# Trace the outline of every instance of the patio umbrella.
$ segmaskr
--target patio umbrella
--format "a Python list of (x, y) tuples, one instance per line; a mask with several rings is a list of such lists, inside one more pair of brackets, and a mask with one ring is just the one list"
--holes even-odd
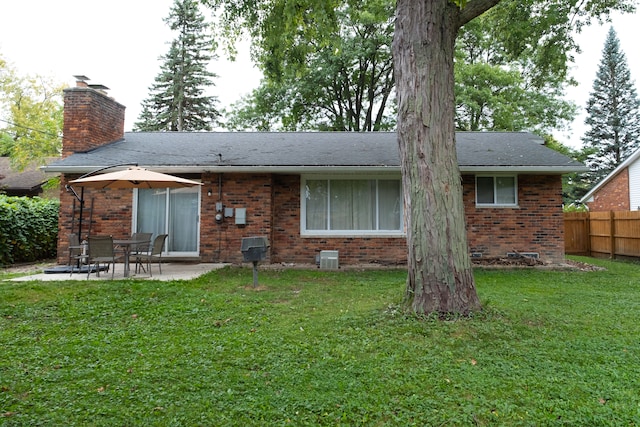
[(104, 189), (108, 188), (119, 189), (129, 189), (138, 188), (142, 189), (161, 188), (169, 188), (189, 187), (199, 185), (203, 183), (174, 176), (168, 174), (160, 173), (137, 167), (129, 167), (128, 169), (95, 175), (84, 176), (75, 180), (70, 181), (70, 184), (81, 186), (82, 190), (80, 196), (75, 192), (71, 186), (66, 187), (72, 191), (80, 203), (78, 226), (78, 236), (81, 236), (82, 230), (84, 203), (84, 188), (91, 188)]
[(125, 170), (118, 171), (85, 177), (70, 181), (70, 183), (84, 187), (96, 188), (100, 189), (109, 188), (121, 189), (142, 188), (165, 188), (188, 187), (198, 185), (202, 185), (202, 183), (195, 181), (174, 176), (168, 174), (160, 173), (137, 167), (132, 167)]

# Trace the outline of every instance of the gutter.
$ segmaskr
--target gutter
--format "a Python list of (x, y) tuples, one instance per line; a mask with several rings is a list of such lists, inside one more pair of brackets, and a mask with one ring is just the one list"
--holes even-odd
[[(288, 174), (317, 173), (400, 173), (400, 166), (331, 166), (327, 165), (299, 166), (240, 166), (206, 165), (189, 166), (173, 165), (148, 165), (140, 164), (139, 167), (146, 168), (157, 172), (179, 174), (197, 174), (206, 172), (217, 173), (284, 173)], [(459, 171), (463, 174), (468, 173), (509, 173), (532, 174), (564, 174), (576, 172), (585, 172), (590, 170), (584, 166), (461, 166)], [(92, 165), (90, 166), (45, 166), (41, 169), (46, 173), (82, 174), (95, 170), (105, 165)]]

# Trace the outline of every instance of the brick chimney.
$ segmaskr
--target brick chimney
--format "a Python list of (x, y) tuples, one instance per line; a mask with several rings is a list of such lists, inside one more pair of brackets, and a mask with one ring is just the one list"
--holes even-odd
[(63, 143), (62, 158), (77, 152), (85, 152), (111, 142), (121, 139), (124, 135), (125, 107), (107, 95), (104, 90), (109, 89), (101, 85), (90, 85), (85, 81), (89, 79), (84, 76), (76, 76), (76, 87), (64, 89), (64, 108)]

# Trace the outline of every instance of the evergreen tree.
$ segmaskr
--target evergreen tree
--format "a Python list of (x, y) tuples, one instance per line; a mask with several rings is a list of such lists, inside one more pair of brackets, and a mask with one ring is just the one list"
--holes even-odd
[(161, 58), (164, 62), (154, 84), (150, 88), (150, 96), (142, 102), (142, 111), (133, 129), (137, 131), (210, 131), (220, 113), (216, 110), (217, 97), (204, 95), (206, 88), (214, 86), (212, 79), (218, 76), (207, 70), (207, 65), (215, 57), (210, 51), (213, 41), (204, 17), (199, 10), (197, 0), (175, 0), (168, 17), (165, 21), (173, 31), (178, 31), (178, 36), (172, 43), (167, 54)]
[(601, 60), (586, 109), (588, 114), (585, 123), (589, 128), (582, 139), (587, 149), (592, 149), (587, 161), (592, 171), (592, 178), (594, 182), (604, 177), (627, 158), (632, 152), (640, 146), (640, 105), (634, 84), (631, 78), (625, 55), (620, 48), (619, 40), (614, 29), (610, 27), (605, 44)]

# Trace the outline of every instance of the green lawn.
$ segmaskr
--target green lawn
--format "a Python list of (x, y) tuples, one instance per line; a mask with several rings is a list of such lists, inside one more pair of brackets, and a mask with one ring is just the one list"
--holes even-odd
[(597, 272), (570, 272), (529, 270), (476, 270), (477, 286), (485, 310), (469, 319), (436, 320), (405, 317), (399, 309), (406, 274), (401, 271), (334, 272), (306, 271), (260, 271), (261, 289), (252, 289), (252, 269), (229, 268), (209, 273), (198, 280), (179, 282), (124, 281), (82, 282), (0, 282), (0, 425), (14, 426), (173, 426), (322, 425), (411, 426), (521, 425), (614, 426), (640, 425), (640, 265), (579, 258), (608, 268)]

